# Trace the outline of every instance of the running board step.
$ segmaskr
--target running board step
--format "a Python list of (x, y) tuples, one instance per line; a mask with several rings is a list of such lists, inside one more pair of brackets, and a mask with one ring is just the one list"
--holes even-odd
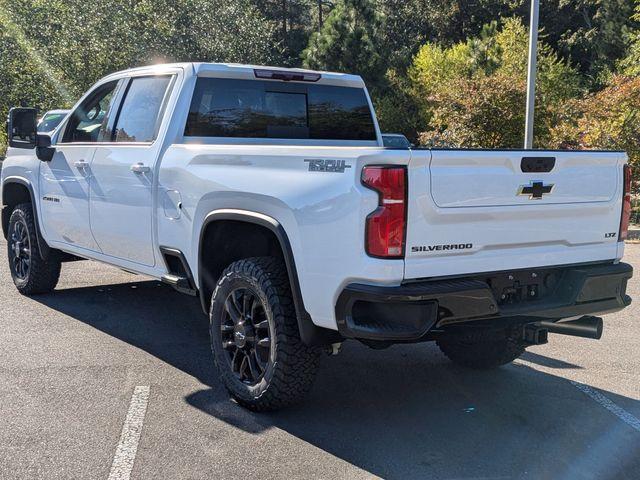
[(166, 284), (170, 285), (179, 292), (192, 296), (197, 296), (197, 291), (193, 288), (189, 279), (188, 278), (175, 275), (171, 274), (166, 274), (161, 277), (161, 281)]

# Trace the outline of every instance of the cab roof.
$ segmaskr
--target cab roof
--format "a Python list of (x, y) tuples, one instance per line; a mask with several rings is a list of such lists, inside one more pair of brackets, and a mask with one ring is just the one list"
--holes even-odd
[[(197, 76), (204, 77), (230, 78), (245, 79), (257, 79), (256, 71), (268, 71), (302, 75), (306, 74), (315, 75), (319, 75), (319, 79), (312, 83), (349, 86), (359, 88), (363, 88), (365, 85), (361, 77), (356, 75), (333, 72), (311, 70), (296, 68), (287, 68), (272, 66), (266, 66), (226, 63), (186, 62), (188, 63), (174, 63), (160, 64), (138, 67), (114, 73), (113, 75), (131, 74), (164, 70), (170, 68), (181, 68)], [(275, 78), (274, 81), (283, 81), (283, 78)], [(286, 81), (299, 81), (294, 79)]]

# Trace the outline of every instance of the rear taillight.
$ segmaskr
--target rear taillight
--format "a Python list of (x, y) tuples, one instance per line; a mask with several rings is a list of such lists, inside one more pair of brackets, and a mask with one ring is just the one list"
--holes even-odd
[(623, 168), (624, 175), (623, 176), (623, 196), (622, 209), (619, 234), (618, 237), (619, 241), (624, 241), (627, 237), (631, 211), (631, 167), (626, 163)]
[(404, 250), (406, 223), (406, 197), (407, 193), (406, 168), (395, 166), (368, 166), (363, 168), (362, 175), (362, 183), (367, 187), (379, 193), (379, 207), (366, 218), (365, 246), (367, 255), (384, 258), (400, 258), (404, 256)]

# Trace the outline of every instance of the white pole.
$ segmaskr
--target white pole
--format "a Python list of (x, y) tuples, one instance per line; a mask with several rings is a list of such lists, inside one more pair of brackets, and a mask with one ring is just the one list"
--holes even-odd
[(528, 66), (527, 91), (526, 112), (525, 137), (524, 148), (529, 149), (533, 148), (534, 117), (535, 103), (535, 86), (537, 66), (537, 46), (538, 34), (539, 12), (539, 0), (532, 0), (530, 23), (530, 30)]

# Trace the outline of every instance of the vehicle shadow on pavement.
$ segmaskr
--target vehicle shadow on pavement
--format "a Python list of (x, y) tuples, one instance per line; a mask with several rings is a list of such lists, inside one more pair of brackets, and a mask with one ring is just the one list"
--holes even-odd
[[(143, 350), (194, 377), (209, 387), (184, 398), (191, 406), (249, 434), (258, 434), (276, 427), (371, 474), (392, 479), (419, 478), (636, 478), (640, 468), (640, 434), (562, 378), (518, 363), (491, 371), (472, 371), (453, 366), (430, 344), (397, 346), (379, 352), (371, 350), (355, 342), (347, 342), (341, 355), (325, 358), (313, 389), (305, 403), (281, 412), (254, 414), (231, 402), (215, 376), (209, 347), (207, 322), (197, 300), (179, 294), (156, 281), (57, 290), (54, 294), (33, 297), (39, 302)], [(526, 361), (559, 369), (582, 367), (528, 352)], [(608, 392), (601, 392), (618, 405), (638, 412), (640, 402)]]
[[(576, 369), (581, 370), (584, 368), (575, 364), (558, 359), (556, 359), (528, 351), (520, 357), (527, 361), (538, 365), (555, 369)], [(553, 341), (553, 336), (551, 340)]]

